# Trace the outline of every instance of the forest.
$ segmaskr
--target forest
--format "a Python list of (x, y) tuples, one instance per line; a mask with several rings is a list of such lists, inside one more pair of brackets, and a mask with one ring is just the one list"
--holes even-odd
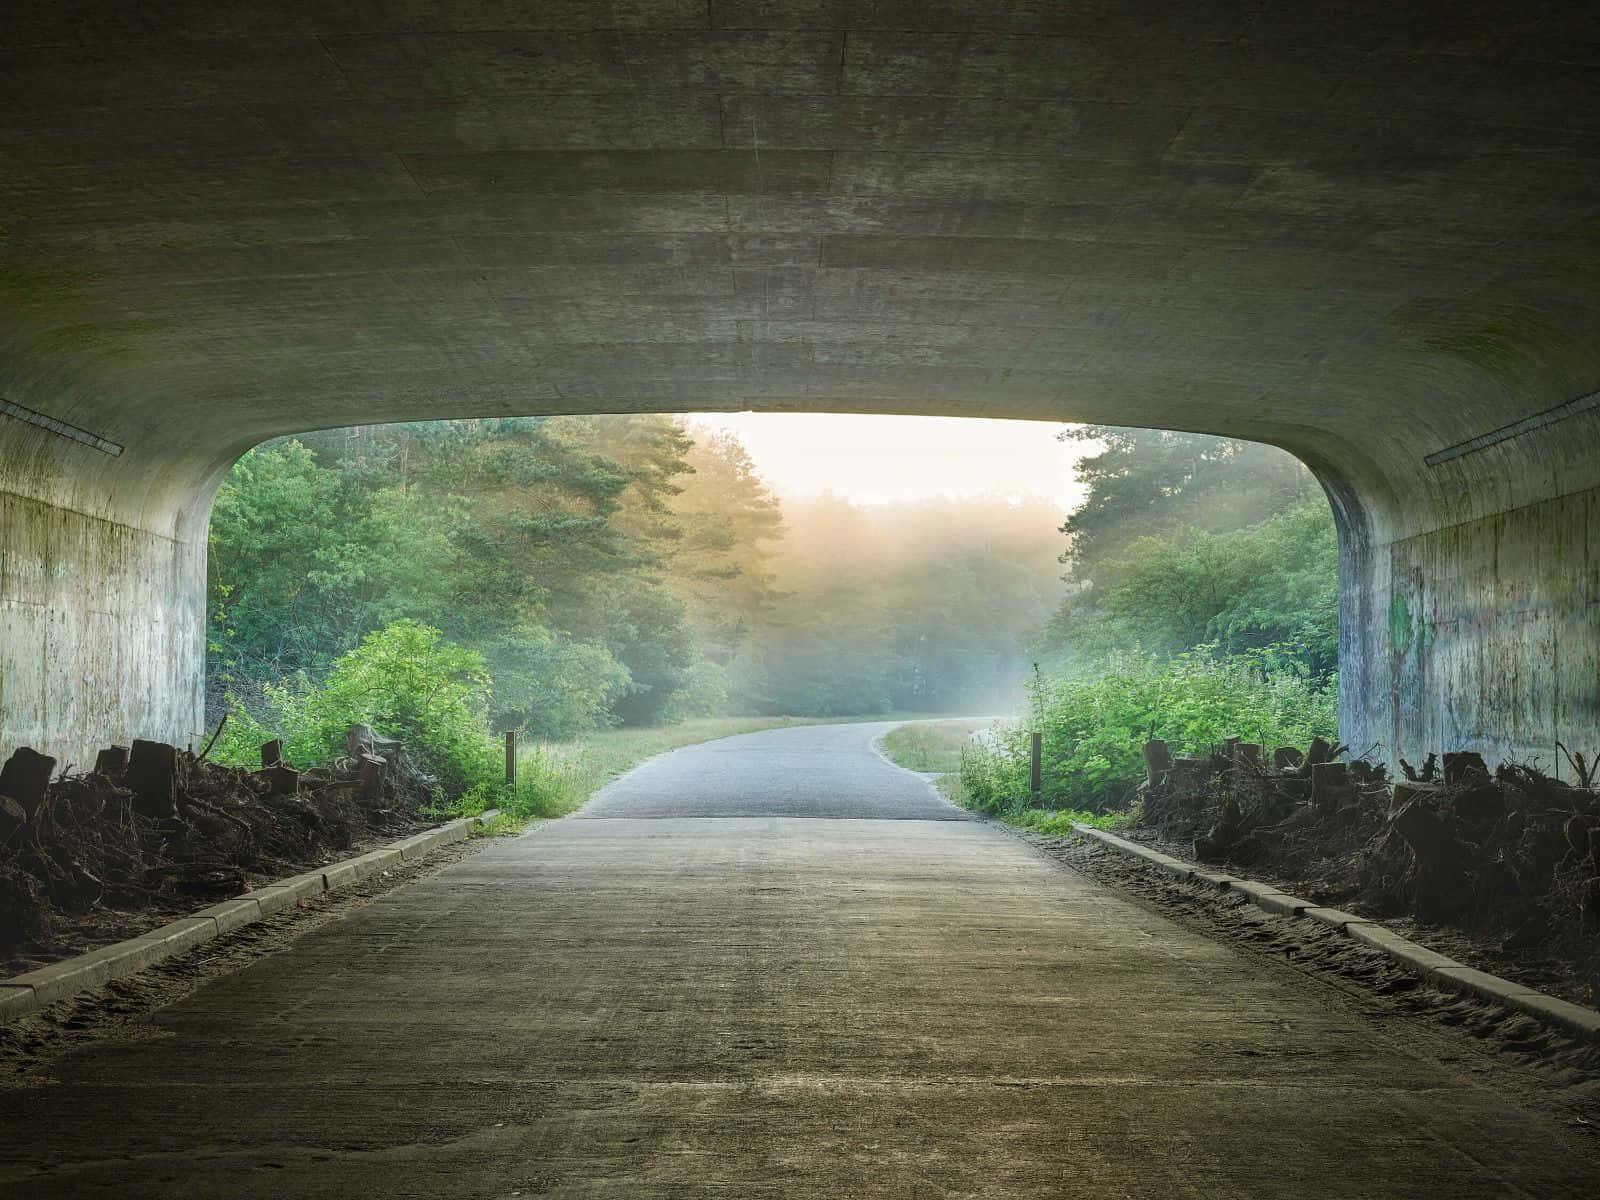
[(1231, 735), (1276, 746), (1336, 736), (1338, 610), (1336, 533), (1329, 504), (1306, 467), (1287, 453), (1265, 445), (1175, 432), (1079, 425), (1058, 436), (1085, 442), (1092, 452), (1076, 466), (1088, 494), (1062, 525), (1068, 596), (1029, 641), (1036, 668), (1026, 687), (1025, 718), (966, 754), (960, 777), (962, 800), (983, 812), (1018, 813), (1030, 805), (1027, 734), (1037, 730), (1043, 737), (1043, 808), (1085, 815), (1125, 809), (1144, 770), (1140, 745), (1150, 737), (1163, 738), (1180, 754), (1203, 754)]
[[(773, 495), (738, 441), (671, 416), (506, 418), (333, 429), (267, 443), (244, 455), (221, 486), (211, 527), (208, 696), (213, 722), (232, 712), (221, 758), (246, 761), (257, 738), (282, 735), (292, 756), (309, 762), (336, 751), (346, 721), (365, 720), (428, 746), (457, 791), (492, 770), (487, 734), (513, 730), (537, 740), (564, 741), (612, 726), (649, 727), (714, 715), (850, 717), (894, 712), (1004, 714), (1032, 704), (1038, 722), (1076, 731), (1054, 749), (1078, 802), (1126, 769), (1141, 688), (1233, 720), (1222, 693), (1259, 700), (1269, 685), (1302, 723), (1327, 724), (1336, 664), (1335, 538), (1326, 500), (1300, 463), (1272, 448), (1192, 435), (1082, 425), (1058, 434), (1084, 443), (1085, 502), (1065, 516), (1044, 500), (946, 498), (867, 507), (825, 492), (802, 500)], [(1091, 735), (1079, 736), (1084, 703), (1102, 715)], [(1112, 718), (1107, 688), (1116, 688), (1128, 713)]]
[[(608, 725), (647, 726), (714, 714), (850, 716), (889, 712), (1006, 711), (1027, 669), (1024, 635), (1047, 621), (1064, 589), (1057, 566), (1059, 513), (1043, 502), (939, 500), (866, 509), (829, 494), (780, 505), (737, 441), (664, 416), (534, 418), (389, 425), (325, 431), (263, 444), (240, 459), (218, 493), (211, 531), (207, 697), (213, 723), (227, 710), (236, 718), (221, 753), (245, 757), (256, 733), (276, 729), (305, 760), (331, 748), (356, 691), (416, 690), (399, 678), (423, 659), (453, 680), (473, 679), (467, 704), (484, 728), (562, 741)], [(440, 718), (373, 713), (391, 726), (436, 724)]]

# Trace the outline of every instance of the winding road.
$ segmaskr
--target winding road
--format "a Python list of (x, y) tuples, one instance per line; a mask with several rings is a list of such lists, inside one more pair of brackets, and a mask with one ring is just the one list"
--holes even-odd
[(1499, 1092), (1465, 1049), (1456, 1061), (1407, 1025), (1371, 1021), (1359, 997), (1197, 934), (1045, 858), (1024, 842), (945, 803), (921, 777), (889, 765), (870, 745), (889, 725), (794, 727), (721, 740), (658, 758), (612, 784), (577, 815), (486, 846), (443, 871), (380, 896), (107, 1038), (55, 1059), (44, 1079), (0, 1091), (0, 1195), (196, 1198), (535, 1197), (918, 1197), (1593, 1197), (1600, 1174), (1594, 1140)]

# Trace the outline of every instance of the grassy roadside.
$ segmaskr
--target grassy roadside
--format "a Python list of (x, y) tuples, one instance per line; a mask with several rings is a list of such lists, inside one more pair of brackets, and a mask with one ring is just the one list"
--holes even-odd
[(970, 742), (972, 734), (993, 724), (991, 718), (936, 721), (902, 725), (884, 736), (882, 743), (885, 754), (899, 766), (925, 773), (951, 773), (960, 771), (961, 752)]
[(531, 744), (519, 753), (518, 786), (509, 796), (504, 789), (474, 788), (453, 811), (453, 815), (474, 815), (494, 806), (501, 809), (501, 817), (482, 832), (490, 834), (516, 833), (533, 820), (555, 818), (575, 811), (610, 780), (659, 754), (720, 738), (769, 729), (809, 725), (861, 723), (915, 718), (920, 714), (897, 713), (846, 718), (732, 717), (699, 718), (668, 726), (603, 730), (570, 742)]
[(882, 740), (883, 752), (898, 765), (921, 772), (943, 772), (934, 782), (937, 789), (958, 806), (998, 818), (1010, 824), (1043, 834), (1056, 835), (1070, 833), (1075, 822), (1113, 830), (1127, 823), (1128, 813), (1097, 814), (1069, 809), (1038, 809), (1028, 806), (1026, 797), (1017, 797), (1011, 805), (997, 808), (977, 804), (962, 779), (962, 752), (971, 742), (972, 733), (996, 724), (986, 718), (927, 722), (902, 726), (887, 733)]

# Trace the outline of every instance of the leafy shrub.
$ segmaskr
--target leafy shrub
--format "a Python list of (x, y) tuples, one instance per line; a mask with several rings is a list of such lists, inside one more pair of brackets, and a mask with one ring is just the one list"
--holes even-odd
[(700, 659), (690, 666), (681, 684), (671, 695), (663, 713), (663, 719), (668, 723), (676, 723), (691, 719), (719, 715), (727, 712), (729, 703), (728, 673), (721, 665), (706, 659)]
[(1165, 739), (1175, 754), (1202, 753), (1234, 733), (1270, 747), (1289, 744), (1305, 745), (1315, 736), (1333, 736), (1337, 718), (1335, 690), (1315, 687), (1293, 654), (1275, 647), (1229, 656), (1215, 656), (1213, 647), (1203, 647), (1169, 660), (1138, 652), (1115, 656), (1098, 673), (1049, 678), (1039, 674), (1030, 685), (1028, 721), (998, 728), (989, 744), (970, 748), (962, 756), (961, 777), (968, 804), (979, 811), (1001, 813), (1027, 806), (1031, 731), (1042, 733), (1042, 802), (1046, 808), (1101, 811), (1122, 806), (1144, 774), (1142, 743), (1151, 735)]
[(264, 692), (269, 709), (266, 722), (238, 709), (213, 754), (219, 762), (255, 766), (260, 742), (274, 736), (282, 737), (286, 759), (303, 765), (324, 762), (343, 753), (348, 725), (365, 724), (422, 752), (449, 792), (458, 793), (494, 778), (500, 767), (496, 746), (486, 734), (485, 715), (490, 697), (488, 678), (482, 655), (444, 641), (439, 630), (404, 619), (367, 635), (355, 649), (335, 660), (327, 679), (320, 687), (301, 674), (291, 684), (266, 686)]
[(611, 723), (611, 707), (633, 687), (631, 673), (601, 644), (568, 641), (541, 627), (530, 627), (490, 642), (486, 649), (486, 661), (494, 680), (494, 728), (503, 730), (512, 729), (541, 738), (559, 740), (570, 739)]

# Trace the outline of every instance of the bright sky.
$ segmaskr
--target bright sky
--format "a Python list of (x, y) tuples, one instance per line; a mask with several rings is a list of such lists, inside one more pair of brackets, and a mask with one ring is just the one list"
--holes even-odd
[(1084, 451), (1082, 443), (1056, 441), (1060, 424), (1028, 421), (874, 415), (743, 413), (735, 414), (689, 414), (686, 420), (701, 427), (733, 433), (741, 440), (763, 478), (780, 495), (801, 498), (828, 490), (864, 505), (937, 496), (1032, 495), (1052, 500), (1065, 512), (1075, 507), (1085, 490), (1075, 481), (1073, 466)]

